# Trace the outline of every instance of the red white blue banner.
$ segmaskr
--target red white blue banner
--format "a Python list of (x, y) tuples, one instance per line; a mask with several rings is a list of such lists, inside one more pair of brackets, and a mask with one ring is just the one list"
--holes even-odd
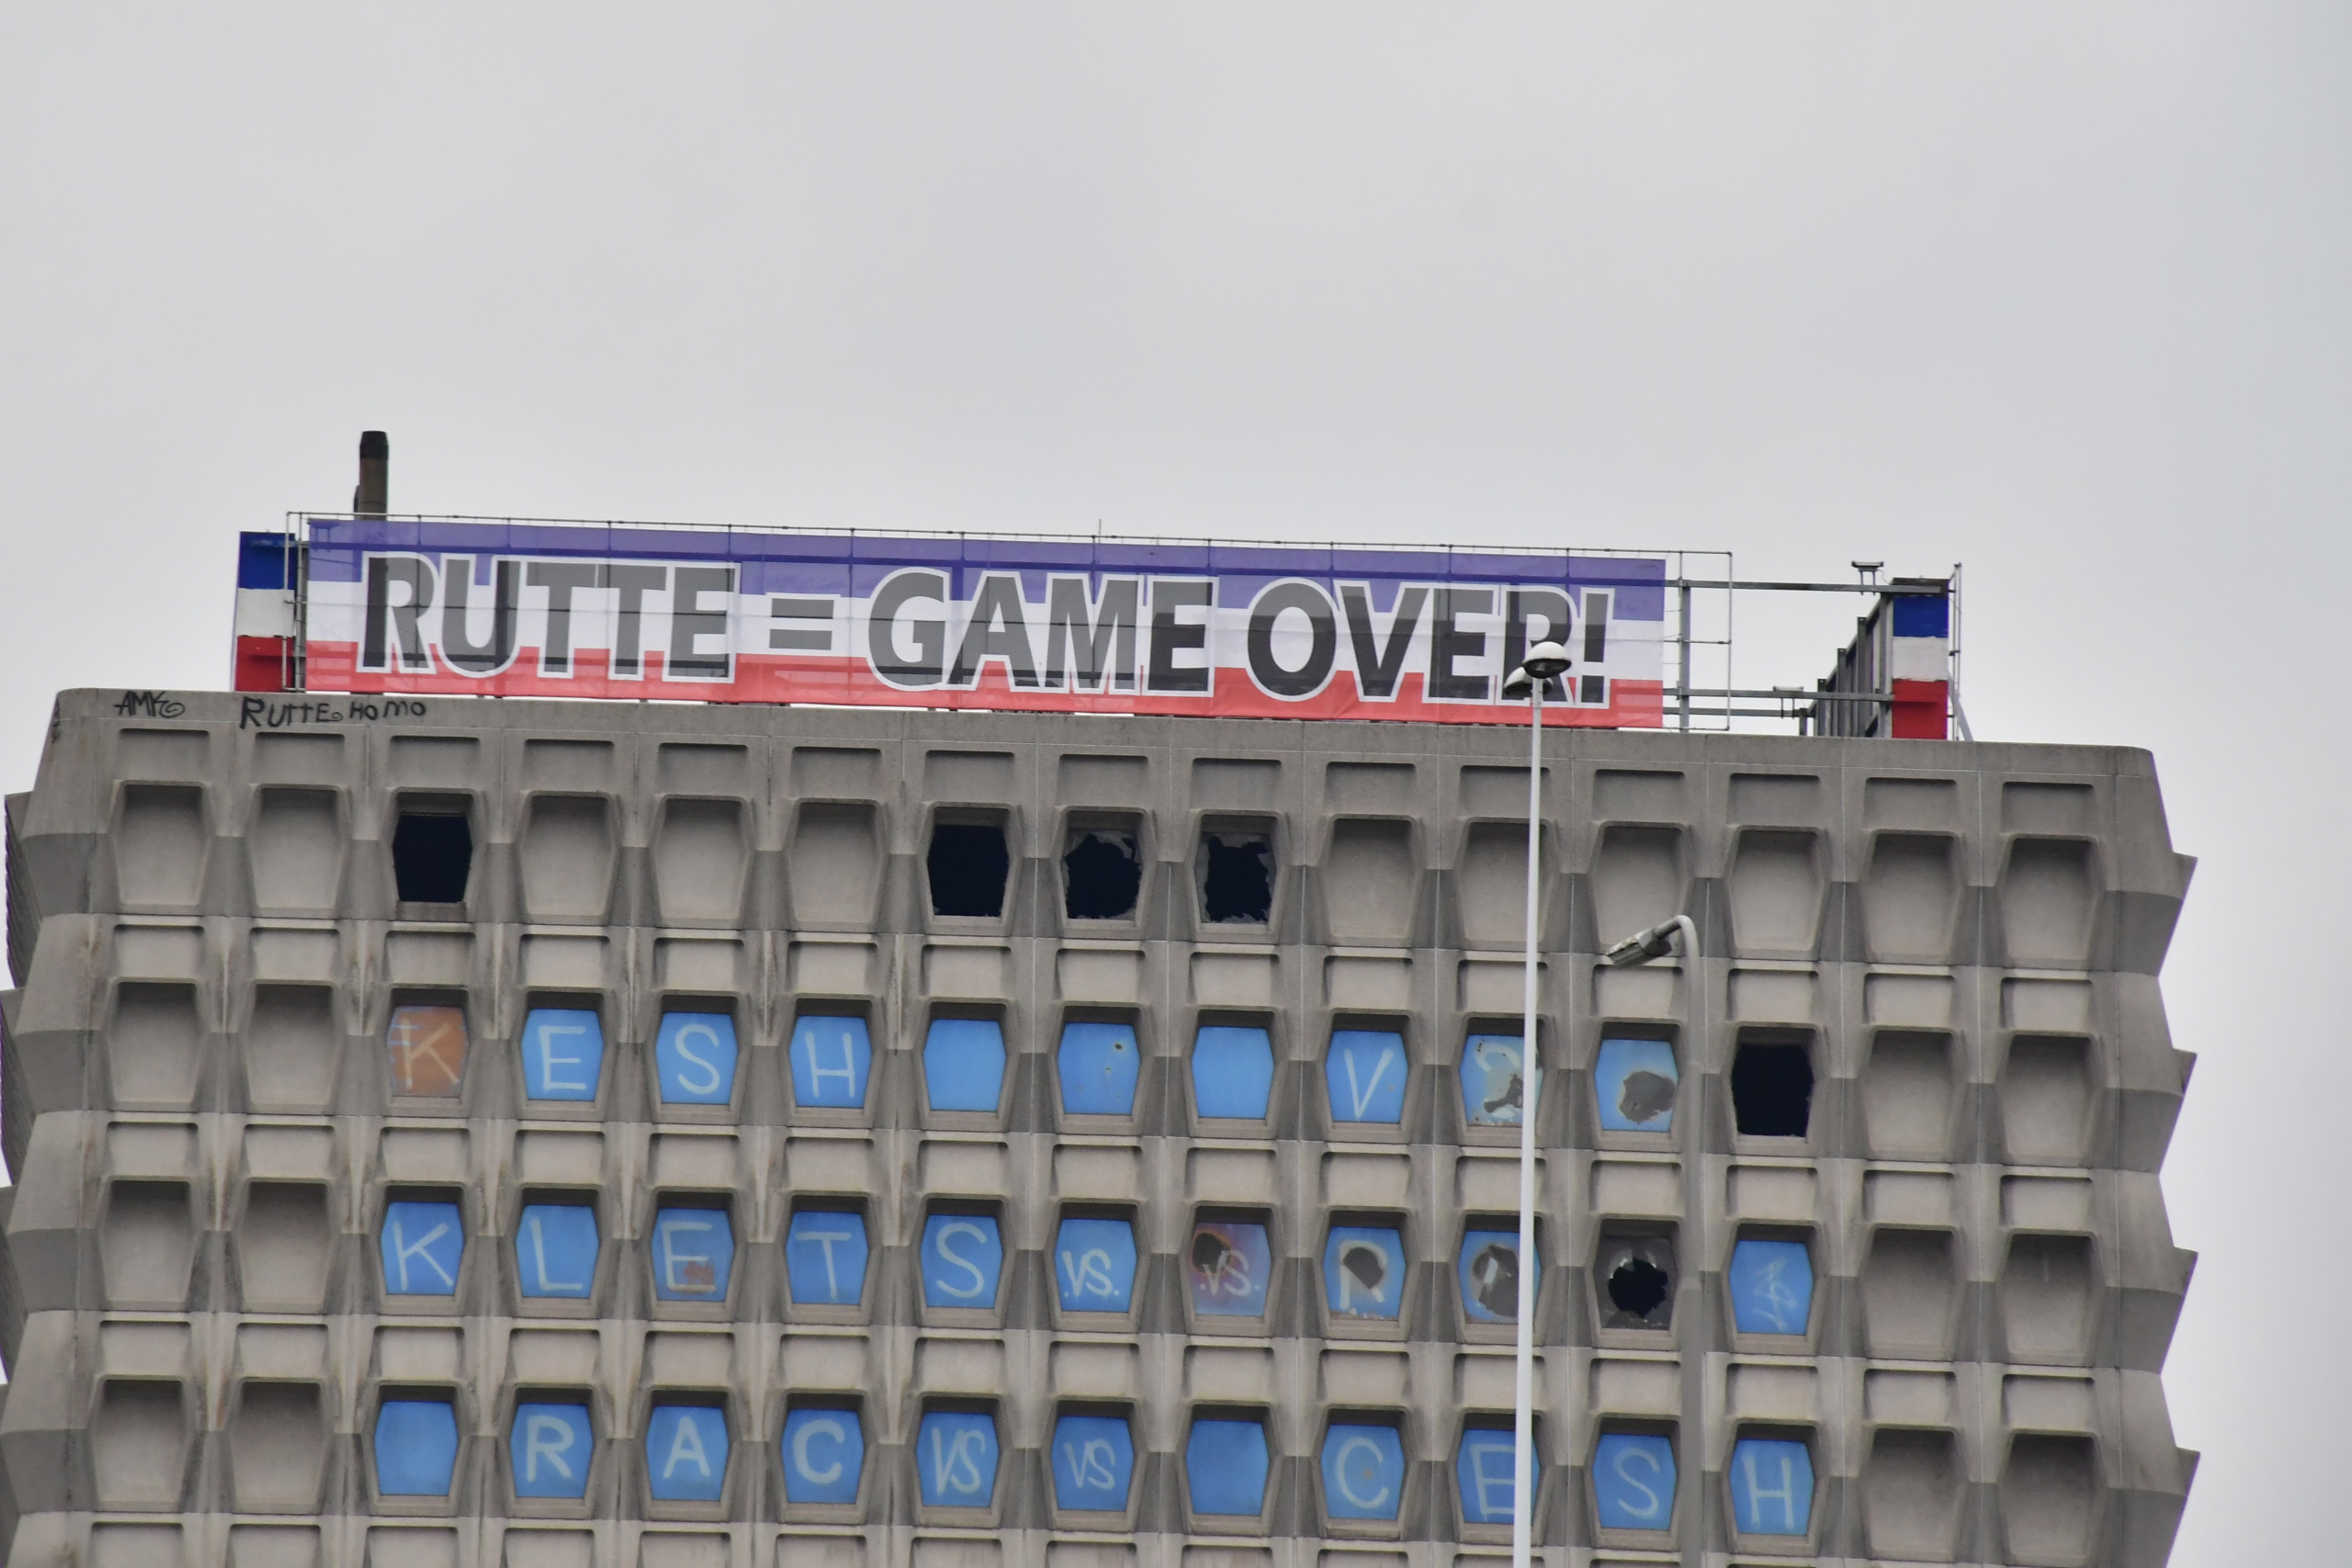
[(721, 531), (322, 517), (310, 521), (301, 599), (303, 686), (319, 692), (523, 695), (1311, 718), (1516, 722), (1526, 711), (1499, 689), (1531, 642), (1554, 638), (1570, 649), (1572, 669), (1547, 694), (1556, 722), (1591, 727), (1657, 727), (1662, 721), (1665, 561), (1598, 554)]

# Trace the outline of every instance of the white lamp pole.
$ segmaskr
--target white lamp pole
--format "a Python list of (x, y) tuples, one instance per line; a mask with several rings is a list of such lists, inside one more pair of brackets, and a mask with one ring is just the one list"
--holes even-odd
[(1530, 648), (1524, 663), (1505, 682), (1505, 695), (1518, 694), (1522, 688), (1531, 701), (1531, 747), (1524, 942), (1515, 1382), (1512, 1568), (1530, 1568), (1534, 1468), (1532, 1441), (1533, 1325), (1539, 1272), (1535, 1247), (1536, 1115), (1539, 1101), (1538, 998), (1542, 728), (1544, 686), (1569, 667), (1567, 650), (1555, 641), (1547, 641)]

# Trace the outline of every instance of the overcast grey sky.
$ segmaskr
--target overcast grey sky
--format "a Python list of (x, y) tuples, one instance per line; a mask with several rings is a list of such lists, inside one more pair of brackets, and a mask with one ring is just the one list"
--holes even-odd
[[(348, 500), (358, 429), (391, 432), (395, 509), (734, 522), (1732, 548), (1746, 573), (1840, 575), (1858, 555), (1915, 571), (1967, 562), (1968, 708), (1983, 738), (2126, 742), (2155, 751), (2178, 848), (2203, 859), (2165, 976), (2175, 1039), (2201, 1060), (2165, 1176), (2177, 1239), (2204, 1255), (2165, 1376), (2179, 1441), (2205, 1455), (2175, 1562), (2194, 1566), (2338, 1561), (2352, 1356), (2343, 1010), (2321, 1000), (2346, 943), (2346, 699), (2335, 684), (2352, 479), (2352, 9), (2327, 4), (1304, 5), (100, 5), (15, 0), (0, 11), (0, 784), (28, 787), (51, 693), (67, 685), (225, 684), (234, 532)], [(1744, 628), (1743, 679), (1809, 682), (1841, 638), (1842, 604)]]

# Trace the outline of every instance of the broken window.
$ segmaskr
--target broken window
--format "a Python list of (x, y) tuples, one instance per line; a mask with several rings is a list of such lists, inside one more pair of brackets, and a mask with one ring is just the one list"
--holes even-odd
[(1216, 1315), (1263, 1316), (1272, 1266), (1267, 1230), (1263, 1224), (1205, 1219), (1197, 1221), (1184, 1258), (1190, 1292), (1195, 1313)]
[(1523, 1102), (1523, 1038), (1516, 1034), (1472, 1033), (1466, 1038), (1460, 1063), (1460, 1077), (1465, 1120), (1473, 1125), (1520, 1125)]
[(454, 904), (462, 902), (466, 896), (473, 848), (469, 821), (462, 814), (403, 810), (399, 817), (391, 846), (397, 897), (402, 902)]
[(1269, 920), (1272, 896), (1273, 861), (1271, 840), (1265, 832), (1238, 831), (1204, 831), (1195, 867), (1199, 885), (1203, 919), (1213, 923), (1263, 923)]
[(1671, 1238), (1659, 1235), (1605, 1235), (1596, 1258), (1594, 1277), (1600, 1287), (1601, 1326), (1615, 1328), (1668, 1328), (1673, 1306), (1674, 1258)]
[[(1491, 1228), (1495, 1222), (1474, 1222), (1464, 1234), (1456, 1263), (1464, 1314), (1472, 1323), (1506, 1324), (1517, 1321), (1520, 1269), (1519, 1238), (1516, 1229)], [(1540, 1269), (1540, 1250), (1534, 1265)]]
[(1661, 1040), (1636, 1038), (1612, 1038), (1602, 1041), (1594, 1072), (1600, 1126), (1605, 1131), (1670, 1132), (1679, 1086), (1679, 1075), (1671, 1043)]
[(1329, 1233), (1323, 1262), (1327, 1306), (1335, 1316), (1395, 1320), (1400, 1315), (1407, 1266), (1401, 1235), (1396, 1226), (1334, 1224)]
[(1071, 830), (1069, 845), (1064, 856), (1066, 914), (1071, 919), (1128, 919), (1136, 913), (1143, 873), (1136, 834), (1129, 829), (1100, 828)]
[(1745, 1135), (1802, 1137), (1807, 1134), (1811, 1095), (1815, 1081), (1807, 1049), (1804, 1044), (1745, 1042), (1738, 1046), (1732, 1069), (1731, 1084), (1736, 1131)]
[(1010, 857), (1002, 827), (999, 824), (941, 822), (934, 824), (926, 862), (933, 912), (943, 917), (1001, 918), (1010, 868)]

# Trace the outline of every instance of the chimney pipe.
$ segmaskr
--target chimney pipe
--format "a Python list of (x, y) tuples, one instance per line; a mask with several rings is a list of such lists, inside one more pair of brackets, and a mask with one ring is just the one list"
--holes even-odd
[(366, 430), (361, 436), (359, 446), (359, 481), (353, 499), (353, 512), (357, 515), (380, 517), (386, 514), (388, 502), (389, 441), (385, 432)]

